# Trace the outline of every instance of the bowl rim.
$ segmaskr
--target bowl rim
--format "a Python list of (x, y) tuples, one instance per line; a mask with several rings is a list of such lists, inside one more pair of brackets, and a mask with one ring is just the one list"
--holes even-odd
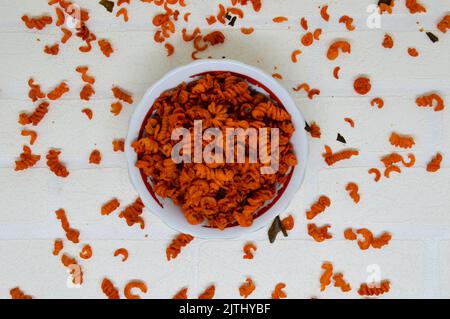
[[(235, 238), (258, 230), (272, 222), (275, 217), (284, 212), (293, 199), (303, 182), (308, 162), (309, 147), (306, 133), (303, 127), (305, 121), (289, 92), (271, 76), (258, 68), (231, 59), (206, 59), (195, 61), (185, 65), (174, 68), (153, 84), (145, 93), (130, 118), (127, 135), (125, 142), (125, 153), (128, 169), (128, 173), (132, 183), (138, 194), (149, 211), (160, 218), (165, 224), (179, 232), (191, 234), (196, 237), (212, 239), (219, 238)], [(175, 86), (167, 86), (166, 82), (179, 74), (188, 73), (193, 76), (206, 72), (218, 72), (225, 71), (235, 72), (253, 78), (265, 86), (275, 94), (277, 98), (281, 100), (286, 109), (291, 115), (296, 129), (294, 134), (298, 135), (299, 143), (293, 147), (299, 163), (295, 168), (288, 184), (277, 202), (265, 212), (255, 219), (251, 227), (230, 227), (222, 231), (214, 228), (210, 228), (199, 225), (181, 224), (173, 224), (168, 218), (167, 210), (159, 206), (149, 192), (142, 179), (140, 169), (135, 167), (137, 156), (131, 145), (139, 135), (142, 124), (154, 101), (162, 92)], [(181, 79), (178, 84), (184, 81)]]

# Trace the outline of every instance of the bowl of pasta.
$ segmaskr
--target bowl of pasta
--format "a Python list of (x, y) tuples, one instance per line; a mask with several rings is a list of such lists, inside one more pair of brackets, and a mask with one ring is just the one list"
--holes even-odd
[(130, 177), (144, 205), (168, 225), (180, 232), (203, 238), (231, 238), (255, 231), (267, 225), (287, 208), (302, 183), (306, 168), (308, 155), (308, 141), (303, 128), (305, 121), (288, 92), (273, 78), (257, 68), (236, 61), (224, 60), (202, 60), (174, 69), (148, 89), (131, 118), (125, 148)]

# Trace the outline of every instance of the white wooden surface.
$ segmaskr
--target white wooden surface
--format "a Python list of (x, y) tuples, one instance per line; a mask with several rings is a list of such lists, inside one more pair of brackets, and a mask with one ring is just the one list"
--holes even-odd
[[(111, 140), (126, 136), (127, 123), (134, 106), (126, 106), (118, 118), (109, 113), (112, 83), (133, 92), (136, 103), (148, 87), (170, 69), (190, 61), (190, 45), (184, 44), (179, 35), (170, 40), (176, 47), (175, 56), (167, 58), (163, 47), (154, 43), (151, 17), (161, 9), (133, 0), (129, 9), (130, 21), (126, 24), (105, 11), (96, 1), (80, 0), (76, 2), (91, 12), (90, 28), (99, 36), (110, 39), (116, 52), (108, 60), (96, 50), (89, 54), (78, 53), (79, 40), (71, 39), (57, 57), (43, 55), (43, 46), (58, 41), (61, 32), (53, 26), (41, 31), (26, 30), (20, 18), (23, 14), (38, 15), (53, 12), (45, 0), (0, 1), (0, 254), (0, 298), (9, 298), (9, 289), (16, 286), (38, 298), (84, 298), (103, 297), (99, 286), (103, 277), (108, 275), (120, 288), (131, 279), (145, 280), (150, 288), (146, 298), (168, 298), (183, 287), (189, 287), (189, 296), (194, 298), (211, 283), (216, 283), (216, 297), (239, 298), (238, 286), (250, 275), (258, 286), (252, 297), (268, 298), (277, 282), (286, 282), (288, 296), (292, 298), (356, 298), (356, 287), (368, 277), (367, 266), (377, 264), (383, 277), (392, 281), (392, 288), (388, 298), (450, 298), (450, 202), (448, 198), (450, 183), (450, 117), (448, 108), (450, 89), (450, 37), (437, 31), (435, 25), (450, 8), (450, 0), (423, 0), (429, 13), (410, 16), (401, 1), (396, 1), (395, 14), (381, 17), (382, 29), (368, 29), (365, 23), (367, 6), (377, 1), (346, 0), (338, 1), (290, 0), (264, 1), (260, 14), (249, 13), (234, 28), (226, 27), (226, 43), (205, 53), (217, 58), (224, 56), (257, 66), (271, 73), (278, 72), (285, 76), (281, 83), (290, 89), (298, 83), (306, 82), (322, 91), (312, 102), (301, 93), (294, 93), (299, 108), (309, 121), (317, 121), (323, 130), (322, 139), (310, 140), (311, 152), (308, 172), (304, 184), (287, 212), (295, 215), (296, 227), (287, 238), (280, 238), (271, 246), (266, 238), (266, 229), (237, 240), (210, 241), (196, 239), (175, 261), (165, 261), (165, 248), (175, 233), (149, 212), (145, 211), (146, 231), (128, 227), (117, 216), (101, 217), (99, 211), (101, 204), (116, 195), (123, 203), (130, 203), (137, 195), (129, 181), (123, 154), (112, 152)], [(28, 139), (20, 136), (21, 127), (17, 122), (18, 112), (31, 110), (34, 106), (27, 97), (27, 80), (31, 75), (47, 90), (66, 79), (73, 90), (61, 100), (53, 103), (47, 117), (38, 127), (39, 138), (32, 150), (44, 156), (49, 147), (59, 147), (71, 173), (68, 179), (61, 180), (48, 171), (42, 159), (34, 169), (14, 173), (14, 161)], [(81, 241), (93, 247), (94, 257), (87, 261), (81, 261), (85, 274), (85, 284), (79, 289), (66, 287), (67, 273), (60, 261), (51, 255), (53, 240), (64, 236), (53, 212), (60, 207), (66, 208), (71, 225), (81, 231)], [(394, 150), (387, 140), (392, 131), (413, 135), (417, 143), (413, 150), (417, 158), (415, 167), (375, 184), (367, 173), (368, 167), (379, 166), (379, 156)], [(330, 223), (334, 238), (320, 245), (307, 236), (304, 212), (320, 194), (329, 194), (333, 203), (331, 208), (317, 219), (318, 224)], [(377, 233), (387, 230), (393, 233), (393, 242), (382, 250), (360, 251), (354, 243), (343, 240), (342, 231), (348, 227), (367, 227)], [(336, 270), (343, 272), (355, 290), (345, 296), (333, 287), (319, 293), (320, 265), (325, 260), (333, 262)], [(348, 146), (361, 149), (361, 157), (329, 168), (320, 157), (325, 143), (337, 150), (343, 146), (334, 140), (338, 131), (346, 137)], [(290, 61), (290, 53), (299, 46), (301, 17), (307, 17), (311, 29), (323, 27), (322, 39), (304, 50), (297, 65)], [(192, 13), (188, 27), (200, 26), (207, 28), (203, 17), (217, 13), (217, 0), (186, 0)], [(79, 101), (78, 94), (82, 84), (74, 68), (79, 65), (88, 65), (97, 79), (94, 98), (88, 103)], [(447, 109), (438, 113), (414, 106), (415, 96), (435, 90), (446, 99)], [(352, 43), (352, 53), (332, 63), (325, 58), (326, 49), (335, 38), (346, 38)], [(353, 80), (359, 74), (369, 74), (374, 88), (367, 97), (355, 96), (352, 86)], [(435, 174), (426, 173), (424, 166), (437, 150), (444, 154), (443, 169)], [(349, 180), (359, 183), (362, 200), (357, 207), (350, 201), (344, 188)], [(242, 260), (241, 247), (248, 240), (256, 242), (258, 247), (254, 261)], [(104, 156), (100, 168), (88, 165), (88, 155), (93, 148), (98, 148)], [(350, 33), (336, 20), (346, 13), (354, 18), (357, 30)], [(114, 250), (125, 246), (130, 252), (130, 259), (124, 264), (112, 256)], [(331, 20), (328, 24), (320, 19), (318, 5), (329, 3)], [(396, 44), (392, 50), (381, 48), (381, 42), (386, 31), (393, 35)], [(421, 26), (439, 35), (440, 41), (434, 44), (419, 30)], [(369, 102), (375, 96), (383, 97), (386, 105), (381, 110), (370, 107)], [(252, 26), (257, 30), (250, 36), (242, 36), (239, 26)], [(405, 52), (409, 46), (418, 48), (421, 57), (413, 59)], [(95, 112), (91, 122), (79, 111), (87, 106)], [(290, 17), (289, 23), (273, 24), (272, 18), (280, 15)], [(341, 65), (341, 80), (335, 80), (331, 74), (335, 65)], [(344, 122), (343, 117), (353, 117), (357, 127), (352, 129)], [(75, 256), (81, 247), (67, 244), (67, 251)]]

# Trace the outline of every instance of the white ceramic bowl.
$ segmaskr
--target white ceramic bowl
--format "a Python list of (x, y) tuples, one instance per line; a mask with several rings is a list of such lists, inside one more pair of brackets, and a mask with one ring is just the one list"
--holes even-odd
[[(228, 238), (237, 237), (247, 233), (255, 231), (272, 222), (274, 218), (285, 210), (301, 185), (304, 177), (308, 156), (308, 141), (304, 129), (305, 121), (288, 92), (270, 76), (256, 68), (236, 61), (222, 59), (224, 60), (200, 60), (172, 70), (150, 88), (147, 91), (131, 117), (128, 134), (125, 145), (125, 152), (128, 163), (130, 178), (146, 207), (160, 218), (169, 226), (183, 233), (187, 233), (200, 238)], [(175, 87), (184, 81), (188, 82), (193, 80), (195, 75), (215, 71), (227, 71), (241, 75), (246, 78), (256, 80), (261, 85), (251, 86), (259, 91), (271, 91), (272, 95), (276, 96), (290, 114), (296, 130), (291, 139), (298, 162), (281, 196), (266, 205), (271, 207), (255, 219), (251, 227), (232, 226), (227, 228), (223, 231), (201, 225), (192, 225), (187, 222), (179, 206), (175, 205), (171, 199), (163, 199), (156, 196), (152, 193), (150, 184), (135, 166), (137, 156), (130, 144), (138, 139), (142, 131), (143, 123), (155, 100), (164, 91)], [(163, 206), (162, 208), (157, 201)]]

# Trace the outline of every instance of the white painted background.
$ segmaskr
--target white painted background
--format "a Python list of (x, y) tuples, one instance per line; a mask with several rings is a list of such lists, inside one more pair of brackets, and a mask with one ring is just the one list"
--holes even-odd
[[(112, 97), (110, 89), (113, 83), (130, 90), (137, 102), (148, 87), (169, 70), (190, 61), (190, 46), (176, 36), (171, 39), (176, 48), (175, 56), (167, 58), (163, 47), (153, 42), (152, 16), (162, 10), (136, 0), (129, 7), (130, 22), (126, 24), (105, 11), (96, 1), (80, 0), (76, 2), (91, 12), (90, 28), (100, 37), (110, 39), (116, 52), (108, 60), (96, 49), (90, 54), (78, 53), (79, 40), (72, 37), (56, 57), (42, 54), (44, 45), (56, 42), (62, 33), (53, 26), (40, 31), (26, 30), (20, 18), (24, 13), (35, 15), (53, 12), (45, 0), (0, 1), (0, 279), (0, 298), (9, 298), (9, 289), (18, 286), (37, 298), (104, 298), (99, 286), (104, 276), (108, 276), (121, 288), (131, 279), (143, 279), (149, 286), (148, 298), (168, 298), (184, 287), (189, 287), (189, 296), (194, 298), (211, 283), (216, 283), (216, 297), (237, 298), (239, 285), (250, 275), (258, 287), (251, 297), (268, 298), (277, 282), (286, 282), (288, 296), (292, 298), (339, 298), (358, 297), (355, 288), (368, 277), (366, 267), (372, 263), (380, 266), (382, 278), (392, 280), (392, 290), (387, 297), (450, 297), (450, 152), (449, 97), (450, 89), (450, 38), (436, 30), (435, 24), (450, 8), (450, 0), (422, 0), (429, 13), (412, 16), (407, 13), (402, 1), (396, 1), (395, 14), (382, 17), (382, 29), (369, 30), (365, 25), (367, 5), (377, 1), (344, 0), (340, 1), (287, 0), (263, 1), (263, 10), (257, 16), (250, 10), (236, 28), (226, 27), (226, 43), (205, 53), (217, 58), (224, 56), (257, 66), (271, 74), (276, 69), (285, 76), (281, 83), (289, 90), (298, 83), (306, 82), (323, 92), (311, 102), (303, 94), (293, 92), (299, 108), (308, 121), (317, 121), (322, 128), (323, 138), (310, 140), (310, 163), (305, 181), (287, 212), (295, 215), (296, 227), (287, 238), (280, 238), (271, 246), (266, 237), (266, 229), (237, 240), (196, 240), (174, 261), (166, 262), (165, 248), (176, 233), (146, 210), (146, 230), (130, 228), (117, 216), (101, 217), (99, 211), (100, 205), (116, 195), (124, 205), (134, 200), (136, 194), (128, 178), (124, 154), (112, 152), (111, 140), (125, 136), (133, 106), (125, 105), (121, 116), (115, 117), (109, 113)], [(47, 90), (65, 79), (73, 90), (61, 100), (53, 103), (45, 119), (37, 128), (39, 136), (33, 152), (44, 155), (50, 147), (62, 148), (62, 157), (71, 173), (68, 179), (59, 179), (47, 169), (42, 159), (35, 168), (22, 172), (14, 172), (14, 161), (29, 138), (20, 137), (21, 126), (17, 122), (19, 112), (35, 108), (27, 97), (27, 80), (31, 75)], [(80, 230), (82, 243), (90, 243), (95, 254), (91, 260), (81, 261), (85, 275), (85, 284), (79, 289), (66, 288), (67, 274), (59, 259), (51, 254), (54, 239), (65, 237), (53, 212), (60, 207), (65, 208), (72, 226)], [(375, 184), (367, 173), (368, 167), (379, 166), (379, 156), (394, 150), (387, 140), (392, 131), (414, 135), (417, 145), (412, 149), (418, 160), (414, 167)], [(320, 194), (328, 194), (332, 200), (332, 207), (314, 221), (319, 224), (330, 223), (334, 238), (320, 245), (306, 235), (305, 211)], [(385, 230), (393, 233), (392, 243), (381, 250), (360, 251), (354, 242), (343, 241), (342, 231), (348, 227), (368, 227), (376, 234)], [(321, 155), (325, 143), (336, 149), (343, 147), (335, 139), (338, 131), (346, 137), (349, 146), (361, 149), (361, 157), (329, 168), (324, 164)], [(331, 261), (337, 271), (342, 271), (355, 290), (345, 295), (331, 286), (323, 293), (319, 292), (320, 265), (325, 260)], [(290, 62), (290, 53), (299, 46), (299, 18), (307, 17), (311, 29), (324, 28), (321, 40), (303, 51), (298, 64)], [(188, 27), (206, 26), (204, 16), (217, 13), (217, 0), (186, 0), (192, 13)], [(79, 65), (88, 65), (96, 80), (94, 97), (88, 104), (77, 99), (82, 83), (74, 69)], [(447, 109), (438, 113), (414, 106), (416, 96), (434, 89), (446, 99)], [(330, 63), (325, 57), (326, 49), (335, 38), (350, 39), (353, 53)], [(360, 74), (369, 74), (374, 88), (367, 97), (355, 96), (352, 87), (353, 79)], [(426, 173), (424, 166), (437, 150), (444, 154), (443, 169), (435, 174)], [(343, 189), (348, 181), (358, 182), (362, 199), (356, 207)], [(242, 260), (241, 246), (248, 240), (256, 242), (258, 249), (253, 260)], [(355, 18), (356, 31), (350, 33), (336, 20), (345, 13)], [(99, 168), (88, 165), (89, 154), (94, 147), (102, 151), (103, 161)], [(130, 259), (124, 264), (111, 255), (118, 247), (126, 247), (130, 253)], [(331, 21), (327, 24), (320, 19), (318, 5), (330, 3)], [(391, 33), (395, 41), (394, 49), (386, 50), (380, 46), (385, 32)], [(418, 30), (421, 26), (438, 34), (440, 41), (434, 44)], [(369, 102), (374, 96), (383, 96), (386, 106), (380, 110), (370, 107)], [(241, 35), (239, 26), (253, 26), (257, 30), (250, 36)], [(274, 24), (271, 20), (280, 14), (291, 18), (287, 24)], [(416, 47), (421, 55), (416, 59), (409, 57), (405, 50), (410, 46)], [(94, 119), (89, 122), (80, 110), (89, 106), (94, 112)], [(341, 80), (332, 79), (334, 65), (341, 65)], [(74, 246), (66, 242), (67, 252), (76, 256), (81, 246)], [(342, 120), (351, 116), (357, 123), (353, 130)]]

